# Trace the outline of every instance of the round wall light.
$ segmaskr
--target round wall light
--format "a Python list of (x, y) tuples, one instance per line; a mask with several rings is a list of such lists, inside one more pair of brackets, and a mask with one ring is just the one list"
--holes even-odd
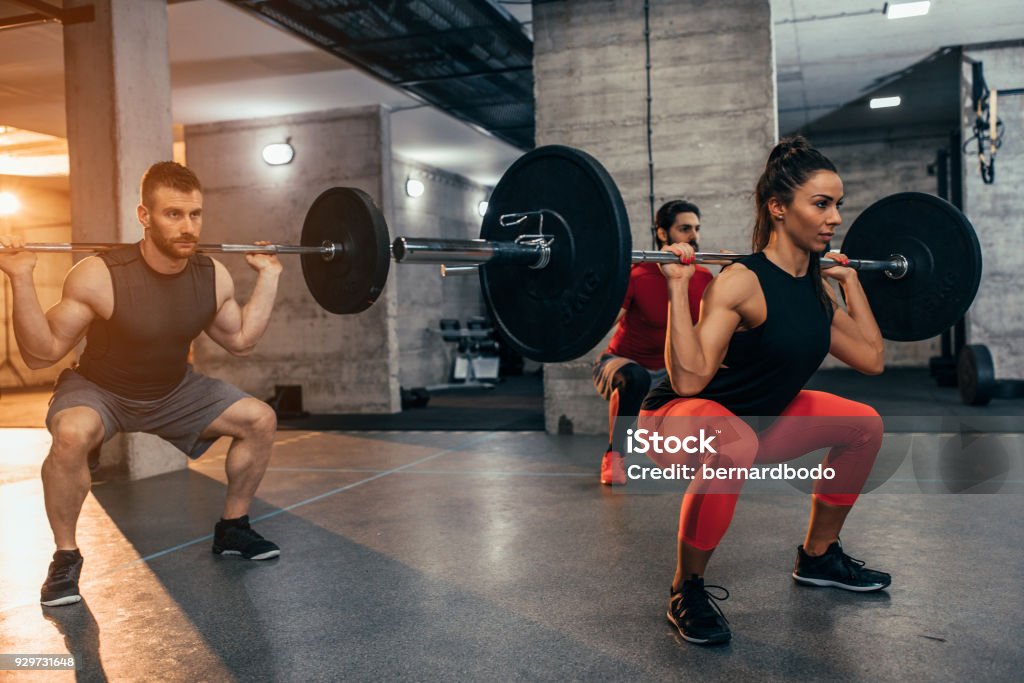
[(422, 196), (425, 191), (425, 186), (423, 182), (414, 178), (407, 178), (405, 185), (405, 192), (410, 197), (416, 198)]
[(262, 157), (265, 163), (269, 165), (284, 165), (290, 163), (293, 159), (295, 154), (294, 149), (290, 144), (290, 138), (282, 143), (274, 143), (266, 145), (262, 151)]

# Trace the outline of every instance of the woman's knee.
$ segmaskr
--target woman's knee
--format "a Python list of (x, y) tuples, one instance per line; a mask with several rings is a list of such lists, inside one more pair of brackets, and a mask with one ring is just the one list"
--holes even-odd
[(858, 428), (859, 437), (857, 445), (866, 446), (870, 446), (880, 447), (884, 436), (884, 421), (880, 414), (872, 407), (866, 404), (856, 404), (858, 407), (858, 414), (853, 418)]

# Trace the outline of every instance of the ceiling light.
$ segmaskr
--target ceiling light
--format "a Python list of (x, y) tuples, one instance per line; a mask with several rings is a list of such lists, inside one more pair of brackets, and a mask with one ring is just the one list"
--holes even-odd
[(13, 194), (9, 192), (0, 192), (0, 216), (7, 216), (15, 214), (20, 208), (20, 203), (17, 197)]
[(69, 159), (67, 154), (29, 156), (27, 151), (25, 155), (0, 154), (0, 175), (33, 176), (39, 177), (56, 176), (67, 176), (69, 172)]
[(888, 19), (897, 19), (927, 15), (931, 4), (930, 0), (924, 1), (893, 3), (886, 3), (885, 8), (886, 15)]
[(20, 129), (5, 125), (0, 125), (0, 175), (35, 176), (67, 176), (69, 172), (68, 147), (65, 139)]
[(481, 217), (485, 216), (488, 206), (488, 201), (483, 200), (478, 203), (477, 208), (478, 212)]
[(871, 99), (869, 105), (871, 109), (875, 109), (895, 107), (901, 105), (901, 100), (900, 96), (893, 96), (889, 97), (880, 97)]
[(410, 197), (416, 198), (421, 196), (424, 194), (425, 188), (424, 183), (417, 179), (411, 178), (407, 178), (405, 186), (405, 192)]
[(275, 166), (288, 164), (294, 159), (294, 149), (290, 144), (290, 137), (285, 142), (268, 144), (262, 149), (262, 159), (269, 165)]

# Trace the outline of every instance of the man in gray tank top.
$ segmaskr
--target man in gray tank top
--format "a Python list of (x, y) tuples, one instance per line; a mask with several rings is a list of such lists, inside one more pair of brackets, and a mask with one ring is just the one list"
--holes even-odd
[[(60, 301), (43, 313), (33, 282), (34, 252), (0, 255), (0, 268), (12, 281), (14, 330), (23, 361), (32, 369), (53, 366), (85, 338), (86, 345), (78, 366), (60, 374), (45, 422), (54, 440), (42, 468), (45, 507), (57, 548), (41, 593), (41, 604), (53, 606), (79, 602), (78, 582), (83, 561), (76, 542), (77, 520), (91, 485), (89, 456), (117, 432), (147, 432), (163, 437), (189, 456), (197, 459), (221, 435), (233, 438), (225, 464), (228, 482), (223, 516), (214, 529), (213, 553), (263, 560), (279, 556), (279, 548), (249, 527), (248, 508), (269, 463), (277, 419), (271, 407), (229, 384), (194, 372), (187, 361), (191, 343), (202, 331), (234, 356), (247, 356), (267, 329), (282, 268), (276, 256), (251, 254), (245, 260), (258, 273), (252, 296), (243, 307), (235, 300), (233, 279), (222, 264), (195, 252), (202, 225), (202, 192), (198, 178), (187, 168), (173, 162), (159, 162), (143, 175), (137, 216), (145, 231), (142, 241), (78, 262), (66, 276)], [(2, 246), (16, 248), (24, 244), (20, 238), (0, 236)]]

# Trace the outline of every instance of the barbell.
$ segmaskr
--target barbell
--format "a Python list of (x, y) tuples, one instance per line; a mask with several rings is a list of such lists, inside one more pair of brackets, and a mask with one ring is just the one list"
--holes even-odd
[[(595, 348), (613, 324), (628, 286), (630, 264), (642, 262), (672, 263), (678, 258), (661, 251), (633, 251), (628, 217), (622, 197), (607, 171), (596, 159), (577, 149), (556, 145), (537, 148), (522, 156), (506, 171), (492, 192), (477, 241), (400, 237), (391, 242), (384, 216), (366, 193), (354, 188), (330, 188), (314, 200), (303, 222), (300, 245), (197, 245), (203, 252), (299, 254), (307, 287), (320, 306), (335, 314), (352, 314), (368, 309), (384, 289), (392, 259), (399, 263), (476, 264), (486, 307), (506, 343), (526, 357), (543, 362), (559, 362), (576, 358)], [(885, 197), (863, 211), (847, 232), (842, 249), (853, 267), (864, 273), (860, 280), (884, 337), (899, 341), (921, 340), (936, 336), (956, 323), (968, 310), (980, 283), (982, 260), (977, 236), (965, 215), (946, 201), (927, 194), (908, 192)], [(38, 251), (104, 251), (119, 244), (27, 244), (24, 249)], [(746, 255), (701, 252), (697, 263), (728, 264)], [(822, 258), (822, 267), (834, 267), (835, 262)]]

